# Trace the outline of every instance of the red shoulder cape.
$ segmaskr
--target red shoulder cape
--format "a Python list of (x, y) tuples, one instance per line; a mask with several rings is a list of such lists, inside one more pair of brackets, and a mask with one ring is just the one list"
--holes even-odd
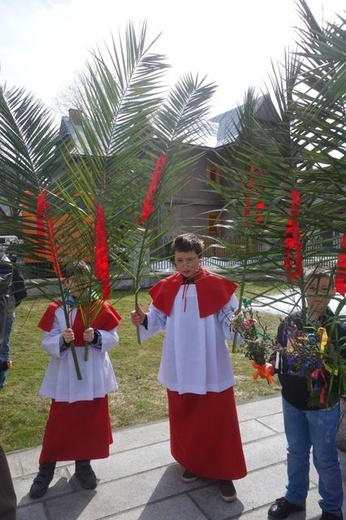
[[(211, 272), (204, 269), (200, 269), (194, 279), (196, 287), (200, 317), (203, 318), (219, 311), (223, 306), (227, 304), (233, 294), (238, 286), (235, 282), (228, 280), (223, 276)], [(178, 272), (160, 281), (148, 291), (152, 298), (154, 306), (169, 316), (171, 312), (175, 298), (183, 281), (182, 275)]]
[[(110, 305), (106, 302), (101, 304), (101, 308), (98, 312), (95, 318), (90, 325), (94, 328), (105, 330), (111, 330), (120, 324), (121, 318), (120, 314)], [(57, 308), (62, 306), (62, 303), (59, 299), (58, 301), (52, 302), (49, 305), (37, 326), (48, 333), (51, 329), (53, 324), (54, 319), (54, 315)]]

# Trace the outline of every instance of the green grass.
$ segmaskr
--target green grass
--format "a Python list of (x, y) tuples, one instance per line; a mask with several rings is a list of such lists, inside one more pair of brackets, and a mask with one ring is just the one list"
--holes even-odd
[[(0, 442), (6, 452), (36, 446), (41, 444), (50, 403), (49, 399), (40, 397), (38, 393), (49, 359), (47, 354), (40, 348), (41, 332), (37, 324), (49, 301), (41, 298), (33, 300), (27, 299), (16, 309), (16, 317), (11, 338), (11, 356), (13, 366), (9, 373), (7, 385), (0, 392)], [(161, 355), (162, 334), (157, 335), (140, 346), (137, 341), (136, 329), (132, 325), (129, 315), (134, 306), (134, 294), (127, 292), (119, 292), (113, 303), (122, 316), (122, 320), (118, 329), (120, 340), (118, 346), (110, 354), (119, 385), (118, 391), (111, 393), (109, 398), (112, 429), (167, 418), (166, 391), (156, 379)], [(265, 380), (253, 381), (251, 363), (240, 351), (231, 355), (237, 382), (235, 390), (237, 403), (278, 393), (280, 388), (277, 382), (269, 386)], [(139, 302), (145, 310), (149, 307), (150, 298), (145, 290), (139, 294)], [(265, 318), (273, 335), (279, 322), (277, 317), (269, 316)], [(248, 288), (252, 293), (257, 287), (253, 284)]]

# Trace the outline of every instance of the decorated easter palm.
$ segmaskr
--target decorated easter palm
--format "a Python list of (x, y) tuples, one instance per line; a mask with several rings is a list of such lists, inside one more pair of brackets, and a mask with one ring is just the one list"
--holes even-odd
[[(339, 300), (331, 330), (335, 329), (345, 302), (345, 198), (343, 174), (346, 166), (345, 147), (345, 77), (346, 63), (344, 50), (346, 35), (346, 20), (341, 16), (337, 23), (320, 28), (305, 1), (299, 0), (298, 5), (304, 26), (297, 31), (297, 49), (286, 53), (284, 64), (274, 66), (270, 81), (277, 115), (264, 123), (257, 111), (255, 93), (250, 89), (238, 114), (237, 139), (232, 149), (232, 158), (223, 157), (221, 168), (226, 186), (219, 187), (227, 201), (226, 207), (233, 218), (223, 224), (245, 239), (245, 251), (239, 256), (241, 288), (255, 275), (271, 281), (270, 291), (266, 288), (262, 295), (253, 295), (253, 303), (260, 305), (265, 295), (265, 303), (275, 310), (280, 308), (280, 303), (287, 300), (289, 291), (292, 301), (301, 308), (303, 328), (308, 322), (304, 293), (304, 278), (303, 269), (327, 264), (331, 273), (335, 273)], [(311, 364), (312, 374), (329, 365), (330, 389), (336, 373), (339, 377), (339, 393), (344, 391), (345, 364), (340, 355), (344, 338), (333, 351), (329, 337), (325, 346), (325, 337), (318, 325), (313, 334), (318, 366)], [(294, 361), (291, 366), (300, 369), (307, 362), (304, 357), (307, 347), (311, 348), (311, 338), (299, 332), (295, 339)], [(234, 190), (235, 175), (239, 190)], [(227, 248), (227, 240), (221, 244)], [(323, 343), (323, 356), (320, 347)]]
[[(1, 191), (1, 203), (9, 208), (10, 214), (2, 218), (9, 233), (25, 238), (21, 251), (27, 263), (45, 260), (53, 277), (37, 284), (43, 295), (51, 299), (56, 297), (56, 283), (58, 283), (58, 293), (63, 302), (65, 294), (63, 283), (64, 266), (82, 260), (91, 265), (89, 285), (83, 293), (84, 317), (86, 328), (91, 323), (98, 308), (95, 304), (95, 298), (102, 302), (110, 297), (117, 278), (125, 273), (134, 278), (136, 289), (147, 267), (149, 251), (162, 247), (161, 239), (171, 224), (171, 215), (160, 211), (179, 186), (175, 174), (197, 157), (189, 160), (186, 148), (200, 131), (199, 122), (205, 115), (208, 101), (215, 88), (188, 75), (177, 82), (176, 86), (169, 92), (163, 91), (162, 80), (168, 66), (164, 57), (151, 51), (152, 44), (146, 45), (146, 24), (137, 34), (130, 23), (124, 39), (112, 40), (102, 53), (99, 49), (92, 53), (76, 94), (76, 110), (78, 120), (69, 136), (60, 136), (54, 127), (50, 113), (32, 96), (20, 89), (1, 89), (0, 120), (0, 161), (7, 180)], [(167, 159), (152, 194), (151, 205), (147, 214), (143, 214), (143, 203), (158, 162), (163, 156)]]
[[(245, 98), (243, 106), (238, 109), (238, 124), (231, 157), (219, 157), (224, 183), (213, 188), (219, 189), (227, 201), (225, 208), (229, 211), (230, 219), (222, 223), (237, 235), (245, 238), (246, 248), (238, 257), (241, 268), (239, 275), (245, 283), (255, 273), (272, 280), (272, 288), (284, 290), (288, 284), (292, 291), (303, 292), (303, 267), (318, 265), (326, 261), (332, 266), (340, 263), (341, 236), (346, 232), (344, 211), (345, 199), (342, 176), (345, 166), (345, 137), (344, 114), (345, 90), (345, 56), (343, 52), (346, 31), (344, 19), (323, 29), (318, 25), (304, 0), (300, 0), (298, 4), (304, 28), (297, 31), (297, 46), (295, 52), (287, 52), (283, 63), (273, 67), (269, 89), (273, 92), (273, 105), (276, 111), (264, 122), (258, 113), (254, 91), (250, 89)], [(277, 297), (273, 298), (267, 293), (269, 303), (274, 307), (278, 302)], [(221, 241), (223, 246), (227, 248), (227, 241)], [(339, 289), (344, 296), (344, 290), (341, 284)]]

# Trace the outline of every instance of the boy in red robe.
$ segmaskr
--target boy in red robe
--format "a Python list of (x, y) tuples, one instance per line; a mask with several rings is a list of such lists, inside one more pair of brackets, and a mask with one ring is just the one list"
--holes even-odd
[[(56, 461), (75, 460), (75, 475), (84, 489), (94, 489), (98, 482), (89, 460), (109, 457), (109, 446), (112, 442), (112, 435), (108, 405), (108, 393), (117, 389), (117, 382), (108, 352), (118, 344), (117, 327), (121, 318), (115, 309), (107, 303), (99, 300), (85, 301), (84, 296), (90, 280), (90, 268), (83, 261), (69, 266), (66, 270), (65, 284), (69, 291), (69, 297), (65, 301), (68, 308), (70, 326), (66, 326), (66, 319), (62, 302), (54, 302), (50, 304), (40, 321), (39, 326), (43, 331), (42, 347), (51, 357), (39, 395), (50, 397), (52, 401), (43, 441), (42, 449), (39, 461), (39, 471), (33, 482), (29, 494), (31, 498), (39, 498), (46, 493), (54, 474)], [(78, 380), (71, 348), (73, 342), (82, 378)], [(88, 360), (84, 358), (86, 344), (88, 349)], [(87, 315), (90, 321), (86, 324)]]
[(185, 468), (182, 478), (185, 483), (191, 482), (201, 477), (219, 480), (221, 497), (228, 502), (236, 500), (236, 491), (232, 480), (243, 478), (247, 473), (242, 446), (233, 389), (235, 383), (227, 341), (231, 339), (230, 322), (234, 309), (238, 307), (238, 301), (234, 293), (238, 285), (224, 277), (203, 269), (201, 265), (203, 242), (193, 234), (187, 233), (175, 238), (172, 247), (177, 272), (156, 284), (149, 292), (153, 300), (148, 313), (139, 308), (131, 313), (132, 323), (139, 327), (140, 339), (145, 340), (161, 330), (166, 330), (158, 379), (167, 388), (168, 398), (172, 456)]

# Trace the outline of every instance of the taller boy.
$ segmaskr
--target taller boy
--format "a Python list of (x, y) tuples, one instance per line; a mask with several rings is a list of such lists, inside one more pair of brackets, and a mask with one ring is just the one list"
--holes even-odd
[(202, 477), (220, 480), (221, 497), (227, 501), (235, 501), (236, 493), (232, 480), (244, 477), (247, 473), (242, 446), (233, 389), (235, 382), (226, 339), (231, 339), (230, 327), (231, 309), (238, 307), (238, 300), (234, 294), (237, 284), (200, 267), (204, 243), (192, 233), (178, 235), (172, 243), (176, 273), (157, 283), (149, 292), (153, 300), (148, 313), (139, 308), (131, 313), (132, 323), (139, 327), (141, 341), (147, 339), (161, 330), (166, 330), (158, 379), (167, 388), (172, 455), (185, 469), (182, 475), (183, 481), (188, 483)]

